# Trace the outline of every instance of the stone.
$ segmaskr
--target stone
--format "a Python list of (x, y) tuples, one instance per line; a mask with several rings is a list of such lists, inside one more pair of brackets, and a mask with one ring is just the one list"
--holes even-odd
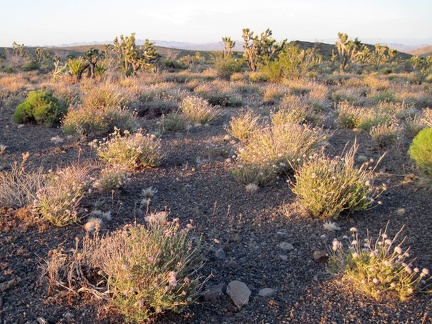
[(327, 262), (329, 257), (328, 256), (326, 252), (327, 251), (321, 250), (316, 250), (314, 251), (313, 252), (313, 260), (318, 263), (325, 263)]
[(223, 292), (225, 285), (223, 284), (218, 284), (220, 285), (212, 286), (211, 286), (203, 292), (202, 291), (201, 295), (205, 301), (214, 301), (220, 297), (223, 296)]
[(248, 288), (246, 284), (240, 281), (236, 280), (229, 282), (227, 289), (227, 293), (231, 298), (236, 306), (240, 308), (245, 305), (248, 304), (251, 293), (250, 289)]
[(286, 255), (280, 255), (278, 256), (282, 259), (280, 260), (287, 261), (288, 260), (288, 256)]
[(215, 253), (216, 258), (221, 259), (219, 260), (224, 260), (226, 257), (226, 255), (223, 249), (221, 248), (220, 248), (216, 250)]
[(294, 246), (290, 243), (286, 242), (282, 242), (277, 246), (283, 250), (287, 251), (294, 250)]
[(271, 296), (275, 294), (276, 292), (277, 291), (271, 288), (262, 288), (264, 289), (260, 289), (260, 291), (258, 293), (259, 296), (264, 297)]

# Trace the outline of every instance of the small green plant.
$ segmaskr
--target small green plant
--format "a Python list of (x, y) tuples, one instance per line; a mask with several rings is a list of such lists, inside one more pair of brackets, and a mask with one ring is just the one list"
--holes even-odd
[(164, 131), (178, 131), (185, 130), (187, 127), (187, 121), (183, 115), (181, 114), (175, 113), (171, 113), (162, 117), (161, 122), (161, 126)]
[(77, 211), (80, 200), (84, 197), (85, 191), (90, 182), (89, 174), (92, 167), (86, 165), (76, 164), (56, 171), (48, 175), (44, 185), (40, 188), (36, 194), (36, 199), (33, 205), (35, 211), (41, 215), (43, 219), (57, 226), (65, 226), (78, 220), (78, 213)]
[(131, 135), (128, 131), (124, 131), (124, 136), (122, 136), (119, 129), (115, 128), (115, 130), (106, 141), (101, 143), (97, 149), (99, 158), (109, 164), (125, 168), (132, 171), (147, 167), (155, 167), (159, 165), (163, 158), (160, 141), (155, 139), (155, 137), (151, 135), (145, 135), (140, 132)]
[(402, 246), (406, 239), (406, 237), (401, 240), (398, 238), (401, 233), (403, 228), (391, 239), (387, 233), (388, 225), (383, 230), (381, 229), (376, 240), (367, 233), (366, 238), (361, 239), (356, 228), (351, 228), (352, 236), (346, 242), (342, 242), (336, 239), (333, 241), (328, 264), (328, 272), (340, 275), (344, 278), (348, 279), (352, 284), (352, 288), (359, 291), (369, 297), (379, 301), (391, 297), (396, 297), (403, 301), (413, 296), (414, 293), (422, 290), (422, 287), (430, 278), (428, 269), (424, 268), (420, 271), (417, 267), (413, 267), (413, 261), (409, 260), (409, 248), (404, 250)]
[(255, 115), (250, 111), (237, 117), (233, 117), (229, 123), (229, 127), (227, 131), (230, 135), (242, 142), (246, 142), (254, 133), (260, 129), (259, 122), (259, 117)]
[(352, 212), (371, 208), (375, 199), (379, 196), (379, 192), (372, 187), (373, 174), (368, 168), (368, 163), (364, 163), (358, 168), (354, 166), (355, 156), (358, 147), (355, 143), (352, 148), (342, 157), (336, 157), (332, 159), (322, 154), (314, 154), (295, 172), (295, 183), (291, 184), (292, 190), (298, 197), (302, 205), (311, 212), (312, 216), (326, 219), (330, 218), (337, 219), (343, 211)]
[(428, 187), (432, 186), (432, 128), (424, 128), (415, 136), (409, 149), (409, 153), (410, 157), (414, 160), (420, 171), (422, 175), (423, 180)]
[(29, 92), (25, 101), (18, 105), (13, 116), (14, 123), (24, 123), (35, 122), (39, 124), (42, 123), (48, 126), (52, 126), (54, 123), (59, 122), (64, 113), (68, 110), (65, 105), (56, 98), (50, 93), (44, 90), (38, 90)]
[(185, 97), (180, 105), (180, 110), (189, 121), (193, 124), (199, 124), (203, 125), (208, 123), (212, 121), (218, 117), (220, 113), (218, 109), (211, 105), (205, 100), (201, 98), (193, 96)]

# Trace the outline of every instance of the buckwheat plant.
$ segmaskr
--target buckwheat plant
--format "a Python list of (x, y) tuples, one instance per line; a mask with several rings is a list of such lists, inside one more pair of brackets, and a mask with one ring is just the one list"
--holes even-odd
[(198, 297), (198, 291), (201, 286), (201, 281), (197, 271), (202, 265), (202, 248), (199, 238), (194, 239), (189, 233), (187, 229), (181, 229), (177, 220), (169, 222), (162, 220), (148, 222), (146, 226), (141, 225), (127, 226), (107, 236), (93, 242), (94, 246), (90, 264), (95, 268), (99, 268), (105, 274), (111, 296), (110, 300), (128, 320), (141, 322), (166, 311), (181, 312)]
[(229, 123), (229, 128), (227, 128), (227, 132), (232, 136), (242, 142), (246, 142), (252, 135), (255, 132), (260, 130), (259, 123), (259, 117), (254, 115), (252, 112), (249, 111), (237, 117), (233, 117)]
[(132, 171), (148, 167), (155, 167), (159, 165), (163, 159), (163, 155), (161, 151), (161, 147), (160, 140), (156, 140), (154, 136), (147, 134), (143, 134), (139, 132), (131, 134), (127, 131), (124, 132), (124, 136), (121, 135), (119, 129), (116, 128), (115, 130), (106, 141), (99, 144), (97, 151), (100, 159), (111, 165), (115, 165)]
[(106, 167), (102, 169), (100, 175), (99, 179), (94, 182), (93, 187), (99, 191), (99, 192), (107, 194), (124, 187), (128, 180), (128, 171), (124, 168), (117, 166), (112, 166), (110, 167)]
[(381, 191), (375, 188), (371, 185), (373, 178), (373, 170), (369, 170), (369, 166), (367, 162), (358, 167), (354, 166), (355, 156), (358, 146), (355, 142), (353, 146), (343, 157), (336, 157), (332, 159), (322, 154), (315, 154), (309, 157), (303, 166), (296, 171), (295, 176), (296, 182), (291, 184), (292, 190), (298, 197), (302, 205), (311, 212), (313, 216), (325, 219), (331, 218), (337, 219), (343, 211), (351, 212), (368, 209), (373, 206), (373, 202), (379, 197)]
[(351, 237), (343, 241), (334, 239), (330, 251), (330, 256), (327, 270), (331, 273), (339, 275), (351, 282), (353, 288), (378, 301), (390, 297), (396, 297), (403, 301), (413, 296), (415, 292), (424, 290), (426, 283), (430, 278), (428, 269), (424, 268), (421, 270), (413, 265), (413, 261), (409, 259), (410, 257), (409, 249), (401, 247), (407, 238), (399, 239), (399, 236), (405, 227), (402, 227), (392, 239), (387, 233), (388, 223), (384, 230), (381, 229), (377, 238), (375, 240), (367, 231), (366, 238), (361, 239), (356, 228), (351, 228)]
[(86, 193), (86, 189), (90, 181), (89, 173), (91, 169), (90, 165), (76, 164), (56, 171), (49, 174), (46, 181), (36, 194), (36, 199), (33, 204), (35, 211), (41, 215), (43, 219), (57, 226), (64, 226), (69, 224), (78, 220), (78, 210), (79, 203)]

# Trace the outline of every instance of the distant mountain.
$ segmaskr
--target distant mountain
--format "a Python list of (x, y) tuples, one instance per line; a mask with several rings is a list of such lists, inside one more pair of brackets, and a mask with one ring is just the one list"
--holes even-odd
[(409, 54), (413, 55), (422, 56), (427, 56), (432, 55), (432, 45), (428, 46), (415, 49), (410, 51)]

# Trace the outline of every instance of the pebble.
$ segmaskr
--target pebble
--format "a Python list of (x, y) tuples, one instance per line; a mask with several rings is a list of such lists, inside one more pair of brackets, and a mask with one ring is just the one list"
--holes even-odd
[(271, 288), (264, 288), (262, 289), (258, 292), (258, 294), (259, 296), (264, 297), (271, 296), (275, 294), (276, 292), (277, 291)]
[(216, 250), (215, 253), (216, 258), (221, 259), (219, 260), (224, 260), (226, 257), (226, 255), (223, 249), (224, 248), (220, 248)]
[(240, 308), (245, 305), (248, 304), (251, 293), (250, 289), (248, 288), (246, 284), (240, 281), (236, 280), (229, 282), (227, 289), (227, 293), (231, 298), (236, 306)]
[(220, 285), (212, 286), (210, 287), (203, 292), (202, 291), (201, 295), (205, 301), (214, 301), (220, 297), (223, 296), (223, 292), (225, 285), (223, 284), (218, 284)]
[(292, 250), (294, 250), (294, 246), (290, 243), (286, 242), (282, 242), (277, 246), (283, 250), (287, 251)]
[(313, 252), (313, 260), (318, 263), (323, 263), (327, 262), (329, 257), (328, 256), (326, 252), (327, 251), (321, 250), (316, 250), (314, 251)]

